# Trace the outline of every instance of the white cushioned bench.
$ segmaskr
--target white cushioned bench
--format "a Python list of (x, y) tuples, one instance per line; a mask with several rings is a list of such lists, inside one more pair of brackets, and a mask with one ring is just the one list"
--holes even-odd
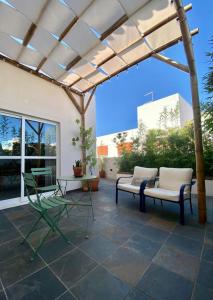
[(193, 170), (190, 168), (171, 168), (161, 167), (159, 173), (159, 179), (158, 186), (147, 189), (145, 183), (143, 186), (141, 193), (142, 193), (141, 202), (141, 211), (146, 212), (146, 197), (168, 201), (179, 204), (180, 208), (180, 223), (184, 225), (184, 201), (189, 199), (190, 203), (191, 212), (192, 214), (191, 190), (191, 188), (194, 183), (192, 180), (192, 176)]

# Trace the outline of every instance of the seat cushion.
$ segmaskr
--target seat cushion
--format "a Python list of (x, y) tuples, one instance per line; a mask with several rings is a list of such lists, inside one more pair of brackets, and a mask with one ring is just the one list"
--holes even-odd
[(159, 183), (158, 187), (162, 189), (177, 191), (179, 191), (182, 184), (189, 184), (191, 183), (193, 170), (190, 168), (171, 168), (161, 167), (160, 170), (159, 179)]
[[(157, 168), (148, 168), (140, 167), (136, 166), (134, 169), (134, 172), (131, 184), (135, 186), (140, 186), (140, 185), (142, 181), (148, 179), (148, 180), (152, 179), (154, 180), (157, 174), (158, 170)], [(149, 185), (149, 187), (152, 187), (154, 185), (152, 184)]]
[(133, 185), (128, 183), (123, 183), (118, 184), (117, 188), (119, 189), (133, 193), (139, 194), (140, 190), (140, 186)]
[(179, 201), (179, 191), (167, 190), (168, 189), (156, 188), (148, 188), (150, 189), (145, 189), (144, 192), (145, 195), (150, 197), (162, 199), (166, 200), (175, 201), (175, 202)]

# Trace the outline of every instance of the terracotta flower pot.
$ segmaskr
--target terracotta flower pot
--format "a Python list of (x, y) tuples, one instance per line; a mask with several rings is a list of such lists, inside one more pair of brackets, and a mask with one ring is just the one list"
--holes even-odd
[[(90, 180), (91, 189), (94, 193), (94, 191), (98, 191), (99, 179), (98, 177), (92, 180)], [(84, 181), (82, 184), (82, 189), (84, 192), (88, 192), (89, 190), (89, 186), (88, 181)]]
[(73, 167), (74, 176), (77, 177), (82, 177), (83, 175), (83, 168), (81, 167)]

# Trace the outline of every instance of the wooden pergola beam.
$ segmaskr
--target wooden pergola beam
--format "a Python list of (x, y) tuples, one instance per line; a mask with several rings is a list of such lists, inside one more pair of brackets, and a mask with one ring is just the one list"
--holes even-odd
[(84, 112), (85, 114), (89, 106), (93, 96), (96, 90), (96, 87), (94, 87), (90, 95), (84, 110)]
[[(153, 55), (153, 51), (142, 58), (136, 60), (130, 64), (124, 67), (110, 75), (109, 77), (105, 78), (96, 84), (87, 89), (82, 92), (85, 93), (92, 89), (95, 85), (96, 87), (106, 81), (122, 72), (139, 63), (142, 61), (147, 59)], [(172, 41), (155, 50), (154, 53), (157, 53), (162, 51), (176, 44), (183, 39), (181, 38), (183, 37), (179, 37), (177, 38), (176, 38)], [(199, 31), (198, 27), (190, 32), (191, 36), (192, 36), (198, 33)]]
[(179, 19), (181, 32), (182, 34), (184, 47), (189, 68), (190, 80), (191, 84), (192, 102), (194, 122), (195, 149), (196, 161), (196, 172), (197, 184), (198, 202), (198, 206), (199, 222), (202, 224), (206, 223), (206, 202), (205, 179), (204, 161), (203, 150), (202, 137), (201, 116), (199, 99), (198, 82), (194, 54), (191, 37), (184, 10), (182, 4), (180, 0), (175, 0), (175, 2)]
[(173, 60), (161, 54), (157, 53), (153, 53), (152, 56), (153, 57), (158, 60), (159, 60), (176, 68), (185, 72), (189, 73), (189, 67)]
[[(71, 101), (75, 107), (76, 109), (79, 113), (80, 114), (84, 113), (83, 112), (81, 107), (77, 102), (71, 91), (65, 87), (63, 87), (64, 90)], [(78, 95), (81, 97), (82, 97), (82, 95)]]
[[(19, 68), (29, 73), (45, 80), (53, 84), (62, 87), (66, 87), (67, 89), (67, 86), (59, 82), (54, 79), (52, 79), (47, 76), (43, 74), (39, 73), (36, 71), (13, 60), (0, 54), (0, 60), (5, 62), (9, 63), (9, 64)], [(82, 93), (73, 89), (70, 89), (72, 92), (78, 95), (82, 95)]]
[(68, 64), (66, 67), (66, 71), (68, 71), (76, 64), (81, 60), (81, 56), (77, 55), (79, 56), (76, 57), (69, 63)]
[(101, 35), (100, 40), (103, 41), (105, 39), (112, 33), (128, 20), (128, 16), (126, 14), (124, 15), (119, 19), (111, 26)]

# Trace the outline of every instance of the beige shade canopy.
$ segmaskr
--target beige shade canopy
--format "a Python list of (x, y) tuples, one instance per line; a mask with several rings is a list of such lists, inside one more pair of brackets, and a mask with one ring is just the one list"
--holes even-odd
[[(24, 0), (8, 0), (0, 2), (0, 58), (15, 62), (19, 67), (23, 65), (27, 71), (33, 70), (39, 74), (45, 75), (54, 82), (78, 93), (84, 93), (111, 77), (139, 62), (182, 40), (179, 21), (177, 19), (177, 11), (172, 0), (80, 0), (76, 1), (66, 0), (38, 0), (34, 1)], [(187, 10), (192, 7), (188, 6)]]

